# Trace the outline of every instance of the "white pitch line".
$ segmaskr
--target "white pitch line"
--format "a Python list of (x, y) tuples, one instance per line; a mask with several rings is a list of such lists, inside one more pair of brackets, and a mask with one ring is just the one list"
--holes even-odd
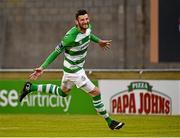
[(19, 127), (0, 127), (0, 130), (4, 130), (15, 129), (19, 129)]

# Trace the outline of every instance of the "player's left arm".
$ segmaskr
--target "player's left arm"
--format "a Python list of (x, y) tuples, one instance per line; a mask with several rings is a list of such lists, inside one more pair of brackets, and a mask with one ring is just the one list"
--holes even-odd
[(105, 50), (110, 49), (111, 44), (112, 40), (102, 40), (93, 34), (91, 34), (90, 39), (94, 42), (99, 44), (99, 46)]

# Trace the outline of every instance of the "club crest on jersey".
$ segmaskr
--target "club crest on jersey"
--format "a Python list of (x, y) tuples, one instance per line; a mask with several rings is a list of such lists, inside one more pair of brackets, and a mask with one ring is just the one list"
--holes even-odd
[(82, 43), (82, 41), (79, 41), (80, 46)]
[(83, 76), (81, 76), (81, 80), (84, 81), (87, 79)]

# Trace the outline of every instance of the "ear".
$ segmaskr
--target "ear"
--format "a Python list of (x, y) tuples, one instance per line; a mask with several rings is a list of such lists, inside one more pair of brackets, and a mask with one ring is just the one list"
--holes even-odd
[(78, 22), (79, 21), (75, 20), (75, 25), (78, 26)]

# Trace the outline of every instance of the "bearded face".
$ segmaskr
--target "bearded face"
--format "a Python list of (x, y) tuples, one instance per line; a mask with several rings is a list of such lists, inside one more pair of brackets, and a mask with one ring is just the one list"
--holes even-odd
[(89, 25), (89, 19), (88, 14), (83, 15), (78, 16), (77, 20), (76, 18), (76, 25), (78, 26), (81, 31), (86, 31), (84, 30), (88, 29)]

